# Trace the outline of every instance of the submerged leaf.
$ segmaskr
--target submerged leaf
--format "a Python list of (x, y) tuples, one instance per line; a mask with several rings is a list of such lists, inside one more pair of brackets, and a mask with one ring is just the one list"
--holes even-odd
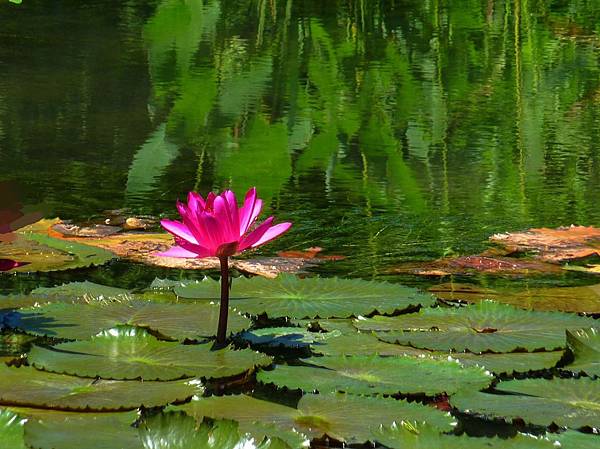
[[(122, 325), (135, 326), (150, 329), (167, 338), (184, 340), (208, 337), (214, 335), (218, 324), (219, 306), (207, 303), (176, 304), (168, 303), (157, 303), (139, 300), (85, 304), (67, 304), (57, 303), (13, 313), (5, 318), (5, 323), (8, 327), (21, 329), (32, 334), (71, 339), (88, 339), (102, 331)], [(236, 313), (230, 313), (228, 329), (234, 333), (250, 326), (250, 320)]]
[(87, 410), (106, 411), (129, 410), (142, 406), (152, 407), (185, 400), (193, 396), (202, 394), (203, 389), (198, 380), (162, 382), (114, 381), (85, 379), (65, 375), (42, 372), (30, 367), (13, 368), (0, 365), (0, 403), (23, 406), (46, 407), (68, 410)]
[(384, 341), (434, 350), (484, 352), (511, 352), (518, 349), (524, 349), (529, 351), (540, 350), (557, 350), (565, 347), (564, 333), (566, 329), (575, 329), (594, 326), (595, 320), (565, 313), (525, 311), (503, 304), (487, 301), (465, 307), (435, 308), (422, 309), (419, 313), (388, 317), (377, 316), (369, 319), (356, 320), (355, 324), (358, 329), (368, 331), (376, 331), (377, 336)]
[(591, 427), (600, 429), (600, 382), (586, 378), (576, 379), (572, 378), (566, 379), (555, 378), (550, 380), (542, 379), (536, 379), (514, 380), (501, 382), (495, 387), (500, 394), (473, 392), (461, 392), (449, 399), (453, 406), (464, 412), (505, 419), (521, 418), (527, 423), (548, 426), (552, 424), (574, 428)]
[(301, 366), (279, 365), (273, 370), (259, 372), (257, 379), (264, 383), (272, 383), (278, 386), (310, 392), (329, 393), (339, 391), (356, 394), (423, 394), (432, 396), (443, 393), (452, 394), (462, 389), (479, 390), (488, 387), (494, 377), (479, 367), (463, 368), (458, 362), (422, 357), (384, 357), (376, 356), (332, 356), (314, 357), (302, 360), (314, 366)]
[[(254, 315), (266, 313), (269, 317), (316, 318), (346, 317), (371, 314), (376, 311), (380, 313), (392, 313), (420, 306), (427, 306), (434, 303), (434, 298), (415, 289), (385, 282), (376, 282), (352, 279), (328, 278), (309, 278), (303, 279), (290, 275), (283, 274), (273, 281), (260, 278), (239, 278), (234, 280), (231, 292), (231, 303), (240, 311)], [(220, 287), (218, 281), (206, 278), (202, 281), (189, 283), (175, 287), (175, 293), (180, 297), (198, 299), (214, 299), (219, 297)]]
[(48, 371), (86, 377), (99, 377), (105, 379), (173, 380), (188, 377), (196, 377), (207, 379), (230, 377), (252, 370), (257, 366), (265, 366), (271, 364), (271, 358), (248, 349), (234, 350), (227, 348), (212, 351), (210, 344), (194, 345), (184, 345), (174, 342), (161, 341), (141, 330), (127, 330), (113, 329), (94, 337), (89, 341), (70, 342), (57, 345), (50, 349), (34, 346), (28, 357), (29, 363), (37, 368)]

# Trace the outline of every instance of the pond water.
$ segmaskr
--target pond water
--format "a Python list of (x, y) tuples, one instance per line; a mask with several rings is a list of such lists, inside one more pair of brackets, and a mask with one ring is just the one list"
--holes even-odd
[[(265, 255), (280, 249), (320, 246), (331, 253), (349, 256), (346, 260), (324, 265), (318, 271), (346, 276), (379, 277), (400, 261), (433, 259), (443, 255), (476, 253), (485, 247), (490, 234), (535, 226), (600, 225), (597, 197), (600, 185), (600, 3), (594, 0), (348, 0), (243, 0), (119, 0), (28, 0), (19, 5), (0, 2), (0, 181), (14, 181), (26, 206), (42, 208), (46, 215), (81, 221), (100, 216), (104, 210), (125, 208), (140, 214), (175, 215), (174, 201), (193, 189), (203, 192), (230, 187), (241, 192), (255, 184), (277, 218), (296, 222), (292, 232), (264, 250)], [(104, 280), (120, 276), (131, 285), (143, 269), (118, 264), (105, 269)]]

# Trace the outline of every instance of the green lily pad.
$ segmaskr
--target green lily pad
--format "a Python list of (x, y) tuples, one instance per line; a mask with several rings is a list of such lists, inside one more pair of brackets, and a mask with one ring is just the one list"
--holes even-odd
[(426, 421), (443, 431), (451, 430), (455, 423), (450, 415), (434, 408), (391, 398), (374, 398), (340, 394), (307, 394), (301, 398), (296, 409), (287, 406), (242, 395), (202, 398), (175, 408), (183, 411), (199, 420), (206, 416), (216, 419), (228, 417), (239, 422), (241, 431), (252, 433), (254, 422), (268, 423), (289, 431), (296, 430), (313, 437), (329, 436), (343, 442), (362, 443), (371, 439), (371, 431), (383, 423), (389, 425), (395, 421), (406, 420)]
[(11, 272), (46, 272), (82, 268), (104, 264), (115, 257), (112, 253), (103, 249), (86, 245), (53, 238), (46, 235), (30, 233), (19, 234), (12, 242), (0, 242), (0, 254), (7, 258), (28, 264), (11, 270)]
[(353, 319), (348, 318), (346, 319), (332, 319), (320, 319), (316, 320), (310, 319), (289, 319), (290, 324), (311, 329), (317, 329), (328, 332), (338, 331), (345, 335), (346, 334), (356, 334), (357, 330), (353, 324)]
[[(20, 311), (9, 316), (5, 321), (6, 326), (19, 329), (32, 334), (71, 339), (87, 339), (104, 330), (124, 325), (146, 328), (156, 332), (167, 338), (182, 340), (209, 337), (216, 333), (220, 306), (207, 303), (182, 304), (156, 303), (140, 300), (112, 302), (93, 304), (68, 304), (56, 303), (37, 308)], [(234, 333), (250, 326), (251, 321), (237, 313), (230, 313), (228, 325), (229, 331)]]
[(136, 412), (121, 412), (119, 413), (72, 413), (38, 419), (30, 419), (25, 426), (25, 438), (27, 445), (33, 449), (107, 449), (125, 448), (130, 449), (140, 449), (144, 447), (140, 439), (138, 430), (132, 426), (138, 416)]
[(327, 393), (339, 391), (357, 394), (422, 394), (433, 396), (442, 393), (452, 394), (462, 389), (479, 390), (488, 387), (494, 377), (479, 367), (464, 368), (458, 362), (422, 357), (384, 357), (375, 355), (373, 356), (332, 356), (314, 357), (302, 360), (314, 366), (301, 366), (279, 365), (273, 370), (258, 372), (257, 379), (263, 383), (271, 383), (278, 386), (310, 392), (317, 391), (321, 393)]
[(241, 434), (238, 429), (238, 423), (228, 420), (218, 420), (211, 423), (203, 422), (197, 425), (196, 420), (192, 417), (180, 412), (169, 412), (150, 417), (140, 426), (139, 433), (144, 449), (232, 449), (236, 448), (253, 449), (292, 449), (289, 445), (278, 438), (266, 437), (262, 440), (256, 441), (248, 434)]
[(597, 449), (600, 445), (600, 437), (596, 434), (588, 434), (570, 430), (569, 430), (559, 434), (546, 434), (547, 439), (558, 441), (560, 444), (560, 449)]
[(57, 297), (68, 298), (72, 300), (98, 301), (109, 300), (123, 300), (131, 297), (130, 292), (124, 289), (102, 285), (86, 281), (82, 282), (72, 282), (52, 287), (40, 287), (33, 290), (30, 295), (44, 297)]
[(500, 449), (555, 449), (553, 442), (543, 437), (535, 437), (531, 435), (518, 434), (512, 438), (475, 438), (464, 435), (458, 436), (443, 434), (427, 424), (421, 423), (400, 422), (394, 423), (390, 426), (382, 426), (372, 433), (374, 440), (391, 449), (479, 449), (483, 448)]
[(486, 416), (509, 419), (520, 418), (528, 423), (548, 426), (552, 424), (573, 428), (589, 427), (600, 428), (600, 381), (592, 380), (587, 378), (573, 379), (560, 379), (556, 378), (551, 380), (541, 379), (512, 380), (499, 383), (496, 388), (501, 394), (496, 394), (476, 392), (461, 392), (451, 398), (450, 402), (455, 407), (462, 411)]
[(482, 354), (462, 353), (451, 353), (450, 357), (456, 359), (462, 364), (466, 366), (480, 366), (498, 375), (505, 374), (512, 375), (516, 373), (525, 373), (553, 368), (563, 356), (563, 351), (550, 351), (548, 352), (540, 352), (486, 353)]
[[(338, 278), (309, 278), (303, 279), (287, 274), (283, 274), (274, 279), (267, 279), (260, 277), (234, 279), (231, 291), (231, 300), (236, 309), (255, 316), (266, 313), (270, 317), (311, 318), (339, 318), (370, 314), (374, 312), (389, 313), (406, 310), (414, 307), (432, 305), (435, 301), (433, 296), (412, 288), (390, 283)], [(174, 288), (175, 293), (182, 298), (199, 299), (219, 299), (220, 285), (218, 281), (207, 278), (201, 281), (188, 283)]]
[(433, 352), (414, 348), (409, 346), (404, 346), (383, 342), (370, 333), (362, 332), (354, 332), (354, 334), (345, 334), (314, 343), (310, 346), (314, 353), (325, 355), (371, 355), (375, 354), (383, 356), (402, 356), (406, 355), (415, 356), (419, 356), (423, 355), (428, 356), (433, 354)]
[(376, 335), (383, 341), (427, 349), (444, 351), (499, 352), (511, 352), (521, 348), (530, 351), (541, 350), (557, 350), (565, 347), (564, 333), (566, 329), (579, 329), (585, 327), (591, 327), (597, 322), (593, 319), (559, 312), (548, 312), (526, 311), (507, 305), (489, 301), (463, 307), (444, 307), (423, 309), (419, 313), (388, 317), (377, 316), (369, 319), (355, 320), (355, 326), (361, 331), (377, 331)]
[(203, 389), (199, 381), (195, 379), (183, 381), (159, 382), (119, 381), (85, 379), (59, 374), (46, 373), (30, 367), (13, 368), (0, 365), (0, 403), (22, 406), (39, 407), (47, 407), (68, 410), (85, 410), (110, 411), (134, 409), (141, 406), (152, 407), (184, 400), (203, 393)]
[(597, 328), (566, 331), (567, 345), (574, 357), (574, 361), (564, 368), (571, 371), (578, 372), (582, 372), (590, 376), (596, 377), (600, 376), (600, 329)]
[(256, 367), (270, 365), (272, 360), (267, 356), (248, 349), (234, 350), (227, 348), (212, 351), (210, 344), (192, 345), (183, 345), (176, 342), (160, 341), (143, 330), (132, 328), (107, 330), (88, 341), (79, 341), (60, 344), (50, 349), (34, 346), (28, 356), (29, 363), (39, 369), (82, 377), (99, 377), (105, 379), (173, 380), (188, 377), (197, 377), (207, 379), (221, 378), (239, 375)]
[(341, 335), (340, 331), (326, 332), (311, 332), (306, 329), (297, 327), (280, 327), (276, 328), (267, 328), (245, 331), (239, 336), (243, 339), (254, 345), (261, 346), (295, 348), (306, 348), (312, 345), (318, 345), (323, 343), (330, 339), (335, 338)]
[(26, 447), (24, 440), (24, 432), (23, 425), (25, 421), (13, 412), (6, 410), (0, 410), (0, 447), (8, 449), (25, 449)]

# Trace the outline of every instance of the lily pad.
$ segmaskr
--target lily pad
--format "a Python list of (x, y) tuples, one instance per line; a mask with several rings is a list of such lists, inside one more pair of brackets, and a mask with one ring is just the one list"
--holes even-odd
[(563, 351), (550, 351), (548, 352), (524, 352), (475, 354), (469, 353), (451, 353), (450, 356), (466, 366), (480, 366), (498, 375), (506, 374), (511, 375), (518, 373), (526, 373), (554, 368), (564, 355)]
[(301, 398), (296, 409), (287, 406), (242, 395), (202, 398), (175, 408), (182, 410), (200, 420), (204, 417), (233, 419), (239, 422), (241, 431), (252, 433), (253, 423), (257, 421), (270, 423), (287, 431), (294, 429), (314, 437), (328, 436), (343, 442), (354, 443), (364, 443), (372, 438), (371, 431), (381, 424), (388, 425), (396, 421), (405, 420), (425, 421), (442, 431), (450, 431), (455, 423), (450, 415), (434, 408), (391, 398), (373, 398), (342, 394), (307, 394)]
[(52, 287), (40, 287), (31, 291), (31, 295), (45, 297), (53, 297), (70, 298), (73, 302), (76, 300), (93, 301), (112, 300), (121, 300), (130, 298), (131, 294), (128, 290), (94, 283), (87, 281), (82, 282), (72, 282)]
[[(276, 435), (293, 447), (305, 446), (309, 438), (296, 430), (300, 427), (295, 424), (294, 419), (297, 415), (297, 410), (291, 407), (245, 395), (232, 395), (230, 396), (213, 396), (205, 398), (197, 398), (186, 404), (169, 408), (173, 410), (181, 410), (194, 417), (198, 422), (202, 422), (205, 417), (216, 419), (233, 419), (239, 423), (239, 428), (241, 432), (250, 434), (257, 441), (263, 440), (267, 434)], [(274, 428), (278, 433), (273, 432)]]
[(560, 443), (560, 449), (597, 449), (600, 445), (600, 437), (596, 434), (588, 434), (570, 430), (569, 430), (560, 434), (548, 434), (545, 436), (549, 439), (557, 441)]
[(8, 410), (0, 410), (0, 447), (8, 449), (25, 449), (26, 447), (24, 440), (24, 431), (23, 427), (25, 420), (21, 419), (19, 416)]
[(566, 332), (567, 344), (574, 357), (574, 361), (564, 368), (571, 371), (578, 372), (583, 372), (589, 376), (600, 377), (600, 328), (591, 328), (589, 329), (574, 330)]
[(428, 290), (441, 299), (448, 301), (458, 301), (477, 302), (489, 299), (500, 302), (513, 305), (517, 307), (530, 310), (571, 312), (584, 313), (600, 313), (600, 284), (572, 287), (555, 287), (529, 288), (522, 290), (506, 289), (493, 289), (483, 288), (473, 284), (447, 283), (432, 287)]
[(115, 257), (112, 253), (103, 249), (82, 244), (62, 240), (39, 234), (28, 233), (18, 235), (15, 239), (9, 242), (0, 242), (0, 252), (3, 256), (27, 264), (10, 270), (13, 272), (46, 272), (89, 267), (95, 265), (102, 265)]
[(119, 413), (73, 413), (38, 419), (30, 419), (25, 426), (25, 438), (28, 446), (34, 449), (107, 449), (123, 448), (132, 449), (142, 449), (143, 447), (138, 430), (132, 426), (138, 416), (136, 412), (121, 412)]
[(255, 441), (249, 434), (241, 434), (238, 429), (238, 423), (228, 420), (218, 420), (211, 423), (203, 422), (197, 425), (194, 418), (183, 413), (169, 412), (150, 417), (140, 426), (139, 433), (144, 449), (231, 449), (235, 448), (254, 449), (292, 449), (289, 445), (280, 439), (266, 437), (261, 441)]
[(554, 449), (555, 447), (552, 441), (543, 437), (535, 437), (531, 435), (518, 434), (512, 438), (475, 438), (464, 435), (458, 436), (443, 434), (427, 424), (421, 423), (400, 422), (394, 423), (390, 426), (382, 426), (372, 434), (375, 441), (391, 449), (409, 449), (413, 448), (424, 449), (479, 449), (483, 448), (498, 449)]
[(68, 410), (85, 410), (110, 411), (134, 409), (141, 406), (152, 407), (185, 400), (192, 396), (203, 394), (203, 389), (198, 380), (158, 382), (117, 381), (84, 379), (65, 375), (42, 372), (30, 367), (13, 368), (0, 365), (0, 403), (22, 406), (47, 407)]
[(499, 234), (494, 235), (489, 239), (494, 243), (500, 245), (510, 252), (520, 252), (535, 253), (537, 258), (546, 261), (556, 263), (571, 260), (584, 258), (600, 254), (600, 228), (580, 226), (570, 226), (553, 229), (545, 228), (532, 229), (522, 232)]
[(377, 337), (384, 341), (421, 348), (446, 351), (497, 352), (511, 352), (518, 349), (524, 349), (529, 351), (542, 350), (557, 350), (565, 347), (564, 333), (566, 329), (576, 329), (595, 326), (596, 320), (557, 312), (548, 312), (526, 311), (507, 305), (489, 301), (485, 301), (468, 307), (444, 307), (423, 309), (419, 313), (388, 317), (377, 316), (369, 319), (355, 320), (355, 326), (361, 331), (376, 331)]
[(253, 330), (244, 332), (239, 336), (243, 339), (254, 345), (272, 347), (301, 348), (306, 348), (314, 345), (318, 345), (341, 335), (340, 331), (326, 332), (311, 332), (306, 329), (297, 327), (280, 327), (276, 328), (266, 328)]
[(443, 393), (452, 394), (462, 389), (473, 390), (480, 390), (488, 387), (494, 377), (481, 368), (477, 367), (464, 368), (458, 362), (424, 357), (384, 357), (376, 356), (332, 356), (314, 357), (302, 360), (314, 366), (301, 366), (279, 365), (273, 370), (258, 372), (257, 379), (263, 383), (270, 383), (291, 389), (299, 389), (305, 392), (329, 393), (338, 391), (356, 394), (421, 394), (432, 396)]
[(271, 358), (248, 349), (234, 350), (227, 348), (212, 351), (210, 344), (192, 345), (184, 345), (174, 342), (160, 341), (143, 330), (134, 329), (113, 329), (102, 333), (88, 341), (79, 341), (60, 344), (50, 348), (34, 346), (28, 356), (29, 363), (39, 369), (82, 377), (99, 377), (105, 379), (173, 380), (188, 377), (199, 377), (205, 379), (210, 379), (234, 376), (252, 370), (257, 366), (271, 365)]
[[(266, 313), (269, 317), (312, 318), (340, 318), (370, 314), (375, 312), (388, 313), (402, 311), (419, 306), (428, 306), (433, 304), (435, 300), (431, 295), (423, 293), (415, 289), (385, 282), (378, 282), (353, 279), (325, 278), (309, 278), (303, 279), (290, 275), (280, 275), (276, 280), (269, 280), (257, 277), (251, 278), (238, 278), (234, 280), (231, 292), (232, 305), (242, 312), (254, 315)], [(175, 293), (182, 298), (199, 299), (215, 299), (219, 297), (220, 285), (218, 281), (207, 278), (201, 281), (193, 282), (175, 287)]]
[[(117, 302), (105, 302), (94, 304), (68, 304), (56, 303), (37, 308), (15, 312), (5, 318), (5, 326), (21, 329), (31, 334), (71, 339), (88, 339), (104, 330), (124, 325), (146, 328), (156, 332), (167, 338), (182, 340), (187, 339), (194, 339), (213, 336), (218, 324), (219, 306), (207, 303), (182, 304), (156, 303), (140, 300), (132, 300)], [(250, 326), (251, 321), (237, 313), (230, 313), (228, 325), (229, 331), (234, 333)]]
[(584, 427), (600, 428), (600, 381), (584, 378), (576, 379), (572, 378), (564, 379), (555, 378), (550, 380), (540, 379), (513, 380), (498, 383), (496, 390), (502, 394), (474, 392), (461, 392), (449, 399), (453, 406), (464, 412), (486, 416), (506, 419), (521, 418), (527, 423), (547, 426), (553, 424), (577, 429)]
[(340, 441), (348, 443), (362, 443), (372, 440), (372, 431), (380, 425), (390, 425), (394, 422), (403, 421), (425, 421), (434, 427), (444, 431), (451, 430), (455, 422), (451, 416), (432, 407), (390, 398), (375, 398), (344, 394), (315, 395), (309, 394), (303, 396), (297, 405), (301, 416), (296, 419), (296, 423), (300, 424), (305, 428), (311, 430), (313, 435), (318, 437), (325, 435)]
[(384, 342), (376, 338), (373, 334), (365, 332), (355, 332), (352, 334), (344, 334), (313, 343), (310, 347), (314, 353), (325, 355), (371, 355), (375, 354), (383, 356), (403, 356), (407, 355), (414, 356), (419, 356), (423, 355), (428, 356), (434, 354), (430, 351), (422, 350), (407, 346), (403, 346)]

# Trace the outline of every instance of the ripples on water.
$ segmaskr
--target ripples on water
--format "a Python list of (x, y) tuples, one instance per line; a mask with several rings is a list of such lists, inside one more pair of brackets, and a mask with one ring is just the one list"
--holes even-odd
[(503, 0), (445, 1), (294, 1), (290, 0), (220, 1), (26, 1), (21, 5), (0, 3), (0, 180), (16, 179), (22, 186), (26, 203), (45, 203), (52, 214), (83, 221), (106, 209), (128, 208), (140, 213), (174, 213), (174, 200), (194, 188), (204, 192), (230, 186), (241, 191), (255, 184), (278, 217), (296, 221), (294, 231), (271, 248), (320, 246), (352, 257), (325, 270), (361, 276), (377, 274), (399, 261), (479, 251), (491, 233), (537, 226), (577, 224), (600, 225), (599, 107), (600, 103), (599, 50), (600, 5), (596, 2)]

